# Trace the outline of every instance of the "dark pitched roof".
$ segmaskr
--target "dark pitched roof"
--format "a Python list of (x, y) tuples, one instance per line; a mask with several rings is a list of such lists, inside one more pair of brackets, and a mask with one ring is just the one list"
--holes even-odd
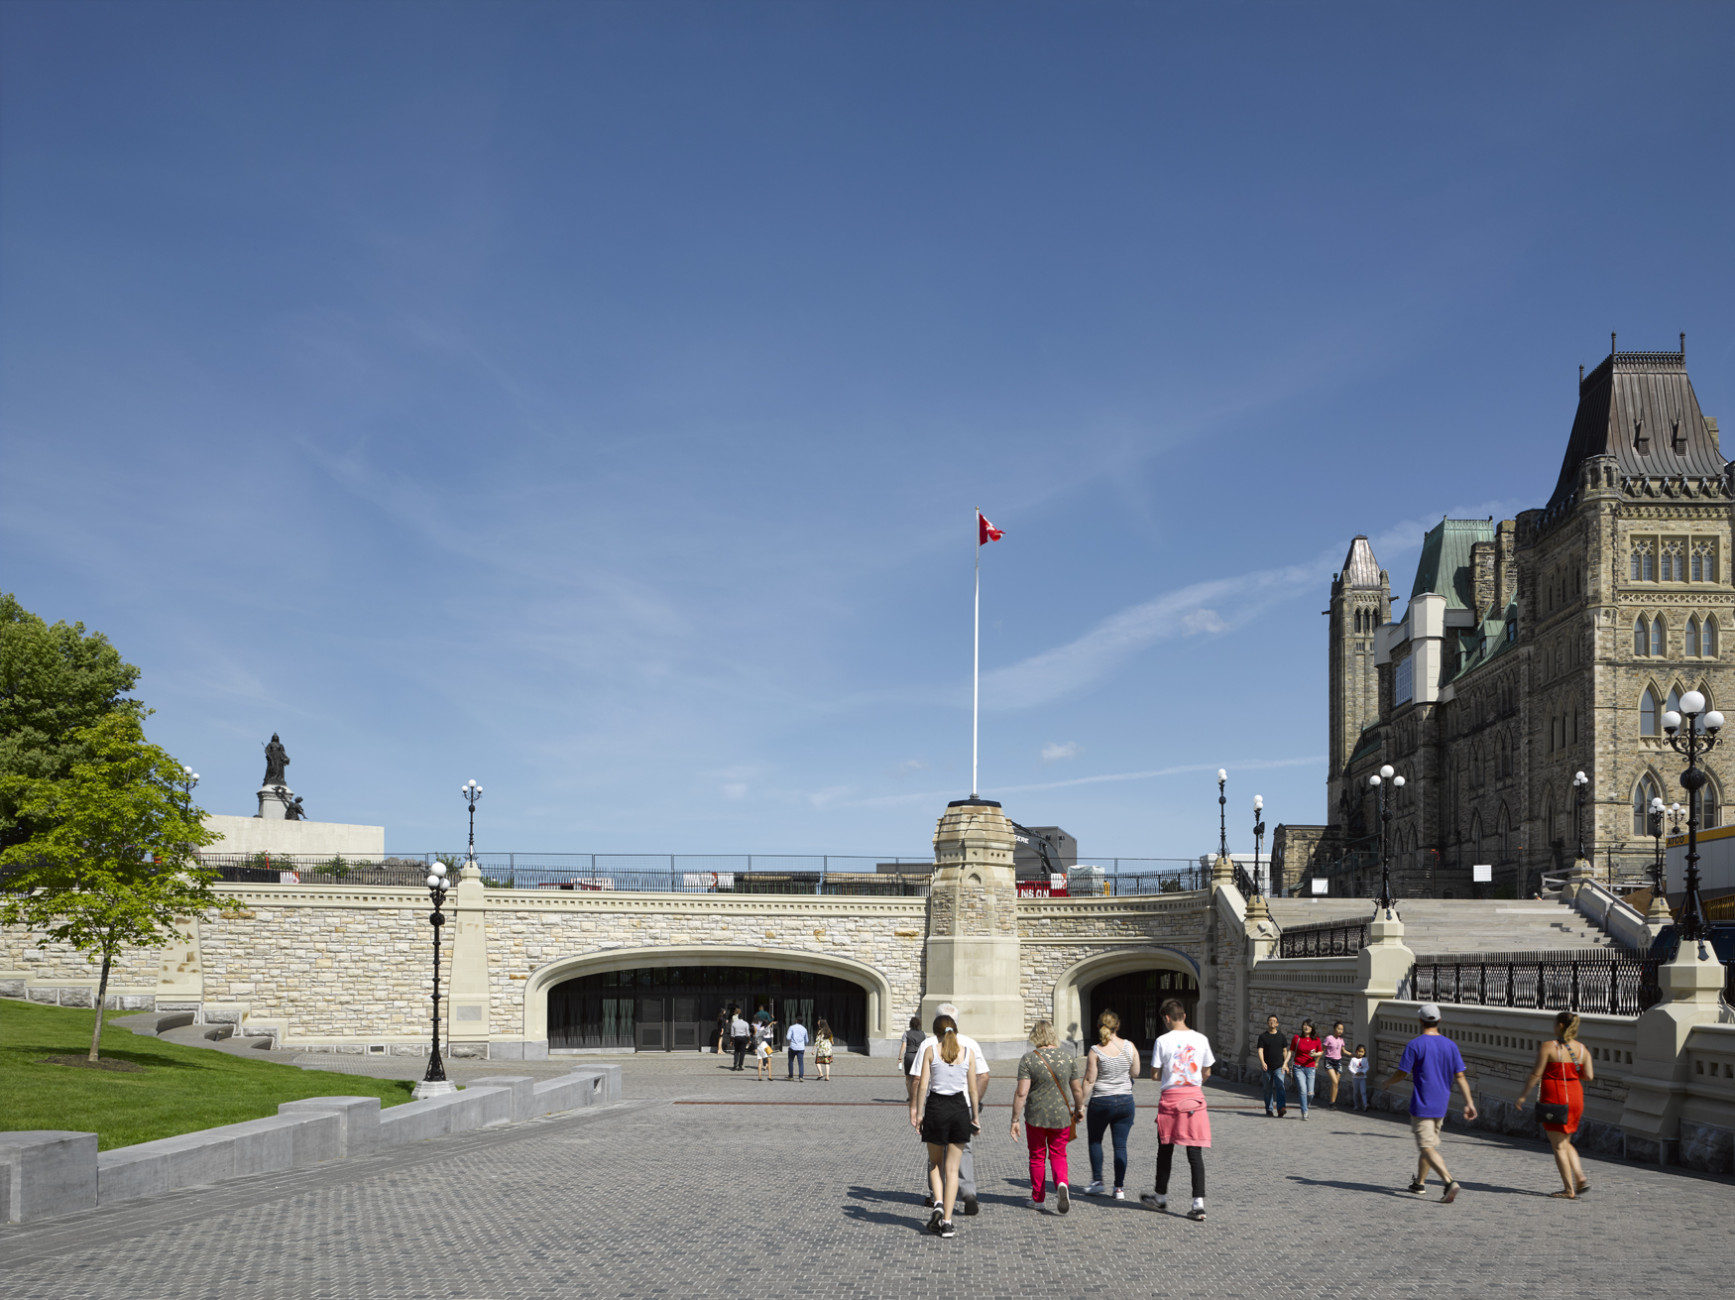
[(1341, 574), (1343, 585), (1347, 587), (1377, 589), (1381, 587), (1381, 571), (1366, 535), (1357, 535), (1351, 543)]
[(1410, 599), (1425, 593), (1435, 593), (1446, 597), (1448, 609), (1469, 609), (1473, 596), (1473, 574), (1471, 568), (1471, 546), (1478, 541), (1492, 541), (1496, 535), (1493, 521), (1444, 519), (1425, 535)]
[(1708, 426), (1686, 372), (1684, 352), (1613, 352), (1581, 380), (1579, 402), (1565, 457), (1549, 507), (1553, 507), (1569, 496), (1577, 485), (1580, 465), (1592, 456), (1615, 455), (1624, 477), (1722, 477), (1725, 463), (1715, 433)]

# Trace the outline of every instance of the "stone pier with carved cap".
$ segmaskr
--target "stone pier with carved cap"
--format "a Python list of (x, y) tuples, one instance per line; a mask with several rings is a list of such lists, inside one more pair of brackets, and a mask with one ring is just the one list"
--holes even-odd
[(920, 1015), (926, 1028), (941, 1003), (956, 1004), (962, 1028), (991, 1056), (1019, 1055), (1027, 1049), (1025, 1000), (1022, 994), (1018, 903), (1013, 860), (1015, 838), (1012, 825), (995, 801), (974, 798), (952, 802), (940, 819), (933, 841), (935, 853), (926, 942), (926, 980)]

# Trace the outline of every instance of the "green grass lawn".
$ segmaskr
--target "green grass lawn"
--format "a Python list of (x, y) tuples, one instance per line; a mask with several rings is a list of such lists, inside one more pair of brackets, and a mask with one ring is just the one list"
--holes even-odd
[(276, 1114), (279, 1102), (316, 1096), (345, 1095), (380, 1096), (382, 1108), (410, 1101), (413, 1082), (309, 1070), (161, 1041), (104, 1025), (101, 1058), (143, 1067), (137, 1073), (90, 1069), (45, 1062), (47, 1056), (86, 1056), (95, 1012), (0, 999), (0, 1130), (60, 1129), (98, 1133), (100, 1150)]

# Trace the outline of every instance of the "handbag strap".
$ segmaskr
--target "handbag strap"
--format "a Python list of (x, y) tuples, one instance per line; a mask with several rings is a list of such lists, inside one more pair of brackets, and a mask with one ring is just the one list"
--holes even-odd
[(1054, 1084), (1062, 1102), (1067, 1108), (1069, 1113), (1076, 1113), (1076, 1108), (1068, 1098), (1058, 1079), (1052, 1067), (1044, 1056), (1041, 1048), (1036, 1048), (1035, 1053), (1049, 1075)]

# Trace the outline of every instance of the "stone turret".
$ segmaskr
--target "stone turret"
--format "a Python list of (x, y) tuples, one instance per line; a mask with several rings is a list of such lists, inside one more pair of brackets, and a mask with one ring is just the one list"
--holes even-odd
[(1015, 833), (997, 802), (975, 798), (950, 803), (934, 835), (935, 864), (929, 904), (925, 992), (921, 1015), (926, 1026), (944, 1001), (957, 1005), (962, 1031), (982, 1042), (985, 1052), (994, 1056), (1024, 1045), (1026, 1030), (1021, 974), (1014, 864)]

